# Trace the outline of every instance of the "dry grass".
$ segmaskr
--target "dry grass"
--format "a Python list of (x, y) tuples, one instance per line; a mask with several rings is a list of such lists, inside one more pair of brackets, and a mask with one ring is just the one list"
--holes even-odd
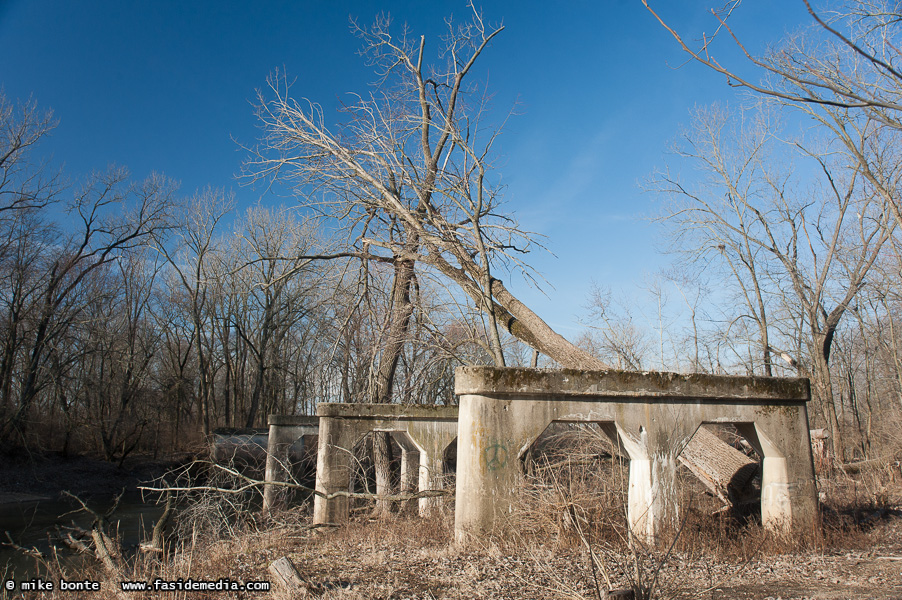
[[(811, 546), (769, 535), (754, 518), (738, 519), (717, 510), (718, 504), (688, 477), (684, 480), (682, 520), (672, 548), (646, 548), (629, 538), (624, 510), (628, 466), (592, 428), (559, 427), (548, 432), (536, 446), (519, 510), (509, 518), (507, 534), (461, 546), (453, 543), (453, 513), (449, 510), (429, 518), (402, 516), (386, 520), (357, 520), (340, 529), (311, 529), (306, 507), (289, 510), (268, 521), (257, 520), (251, 500), (212, 495), (195, 497), (182, 514), (164, 554), (140, 554), (129, 559), (121, 572), (66, 573), (59, 563), (47, 562), (52, 579), (96, 577), (103, 582), (103, 594), (51, 593), (41, 598), (88, 598), (127, 597), (117, 592), (122, 580), (194, 580), (273, 581), (267, 566), (282, 556), (288, 556), (308, 581), (310, 596), (327, 600), (477, 598), (602, 598), (609, 588), (633, 587), (655, 598), (763, 598), (768, 596), (824, 598), (902, 598), (902, 577), (898, 577), (902, 553), (902, 474), (892, 462), (850, 472), (821, 473), (820, 483), (824, 504), (822, 533)], [(164, 597), (181, 600), (211, 598), (293, 598), (274, 582), (272, 592), (203, 593), (174, 591)], [(127, 598), (157, 596), (129, 593)]]

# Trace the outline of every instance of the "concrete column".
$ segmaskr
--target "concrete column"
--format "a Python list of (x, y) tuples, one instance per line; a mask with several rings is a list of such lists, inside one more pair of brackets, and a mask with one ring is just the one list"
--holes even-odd
[(349, 431), (341, 419), (321, 416), (320, 420), (316, 478), (313, 523), (318, 524), (347, 522), (349, 514), (349, 503), (347, 495), (327, 499), (321, 495), (345, 491), (349, 491), (350, 483), (351, 454), (353, 441), (353, 432)]
[(420, 452), (411, 450), (402, 447), (400, 480), (401, 482), (400, 490), (402, 494), (413, 494), (417, 492), (417, 488), (420, 466)]
[[(443, 457), (444, 450), (439, 443), (433, 443), (427, 451), (421, 454), (419, 468), (419, 491), (443, 489), (444, 462)], [(425, 516), (440, 507), (442, 503), (440, 497), (421, 497), (418, 503), (419, 515)]]
[[(413, 494), (417, 492), (419, 475), (421, 460), (420, 461), (421, 453), (412, 443), (400, 444), (401, 448), (401, 459), (400, 488), (401, 494)], [(402, 512), (407, 511), (409, 507), (413, 504), (412, 501), (406, 500), (401, 503), (402, 508)]]
[(794, 407), (785, 407), (776, 414), (765, 415), (754, 423), (757, 441), (763, 455), (762, 468), (761, 513), (764, 527), (781, 535), (791, 535), (795, 537), (816, 535), (818, 531), (819, 513), (818, 500), (809, 433), (806, 407), (802, 405)]
[(264, 486), (263, 512), (266, 516), (274, 510), (284, 507), (288, 489), (280, 486), (270, 485), (270, 482), (284, 482), (288, 480), (289, 470), (289, 449), (296, 440), (295, 427), (284, 426), (271, 422), (269, 428), (267, 455), (264, 480), (268, 483)]
[[(680, 491), (678, 485), (679, 454), (692, 438), (699, 426), (694, 416), (679, 406), (668, 406), (662, 403), (635, 405), (633, 411), (623, 411), (615, 423), (618, 437), (630, 457), (627, 515), (631, 531), (642, 543), (653, 544), (678, 530), (680, 522)], [(601, 428), (610, 431), (610, 425)]]
[(523, 402), (517, 411), (511, 409), (513, 400), (486, 397), (474, 394), (461, 395), (459, 407), (457, 477), (455, 511), (455, 536), (458, 542), (465, 541), (468, 536), (489, 533), (505, 525), (504, 518), (514, 511), (522, 478), (519, 467), (519, 456), (551, 422), (551, 404), (547, 402)]
[(644, 544), (653, 544), (665, 534), (676, 530), (679, 524), (679, 497), (677, 485), (677, 449), (681, 447), (680, 442), (686, 439), (686, 432), (680, 428), (672, 429), (673, 423), (666, 423), (667, 430), (649, 431), (648, 424), (629, 427), (624, 423), (617, 423), (617, 429), (622, 445), (630, 456), (627, 516), (631, 532)]
[[(424, 470), (429, 474), (428, 485), (435, 485), (431, 477), (440, 477), (443, 452), (448, 443), (455, 438), (457, 421), (457, 407), (421, 406), (408, 406), (393, 404), (338, 404), (324, 403), (317, 406), (320, 423), (317, 462), (316, 489), (319, 494), (314, 500), (314, 523), (342, 523), (348, 520), (348, 500), (345, 496), (326, 499), (322, 495), (348, 490), (350, 483), (351, 450), (356, 442), (366, 433), (372, 431), (387, 431), (402, 448), (402, 467), (405, 481), (419, 477), (421, 482)], [(438, 457), (438, 467), (433, 462), (431, 457)]]

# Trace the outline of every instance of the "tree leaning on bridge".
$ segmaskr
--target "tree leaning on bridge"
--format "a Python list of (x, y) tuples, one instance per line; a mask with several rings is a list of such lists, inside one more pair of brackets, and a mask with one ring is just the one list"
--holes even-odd
[[(567, 341), (518, 300), (495, 275), (498, 264), (526, 268), (520, 258), (534, 243), (510, 216), (499, 212), (502, 198), (491, 176), (492, 152), (500, 130), (486, 127), (486, 98), (472, 81), (474, 65), (503, 27), (488, 28), (475, 7), (471, 21), (461, 26), (448, 21), (449, 31), (433, 65), (428, 64), (426, 37), (413, 40), (405, 30), (396, 36), (389, 31), (390, 20), (381, 17), (371, 28), (354, 28), (364, 43), (364, 53), (379, 76), (373, 92), (343, 109), (347, 117), (334, 133), (327, 127), (323, 108), (313, 102), (292, 97), (288, 78), (278, 73), (269, 80), (268, 96), (261, 94), (258, 110), (264, 136), (246, 167), (253, 178), (272, 178), (294, 188), (304, 206), (338, 225), (345, 234), (345, 249), (337, 255), (390, 264), (395, 275), (390, 342), (400, 352), (411, 309), (409, 293), (419, 265), (444, 276), (462, 289), (488, 316), (490, 345), (496, 366), (505, 365), (496, 324), (566, 367), (603, 368), (601, 361)], [(377, 397), (388, 398), (393, 350), (387, 349), (388, 364), (380, 369)]]
[[(491, 176), (492, 151), (501, 130), (484, 127), (487, 116), (486, 96), (471, 82), (474, 65), (503, 27), (488, 27), (472, 3), (473, 18), (463, 26), (447, 21), (449, 30), (438, 55), (446, 61), (428, 66), (426, 38), (412, 39), (405, 30), (397, 37), (389, 31), (390, 20), (382, 17), (370, 28), (353, 27), (364, 42), (364, 53), (378, 73), (375, 91), (344, 108), (347, 118), (334, 133), (327, 127), (324, 108), (308, 100), (292, 98), (288, 77), (278, 73), (269, 79), (268, 96), (261, 92), (257, 111), (264, 134), (245, 169), (254, 180), (276, 181), (293, 189), (305, 208), (338, 226), (345, 236), (344, 249), (322, 258), (358, 258), (364, 266), (373, 261), (391, 265), (394, 274), (393, 295), (387, 326), (389, 337), (381, 355), (369, 401), (389, 402), (395, 368), (404, 345), (412, 311), (411, 294), (419, 267), (438, 273), (461, 288), (489, 318), (488, 336), (495, 366), (504, 366), (499, 326), (567, 369), (606, 369), (607, 364), (563, 338), (513, 295), (494, 273), (498, 264), (529, 270), (520, 258), (534, 243), (510, 216), (500, 212), (501, 196)], [(748, 462), (745, 456), (702, 429), (689, 443), (695, 454), (711, 459), (707, 466), (694, 463), (690, 466), (707, 482), (730, 481), (735, 471), (731, 464)], [(376, 436), (377, 464), (386, 450), (386, 436)], [(377, 490), (387, 489), (387, 475), (377, 467)]]

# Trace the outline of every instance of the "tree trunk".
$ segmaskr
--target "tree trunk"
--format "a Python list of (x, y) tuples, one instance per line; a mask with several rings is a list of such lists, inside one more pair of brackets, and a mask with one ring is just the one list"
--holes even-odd
[[(605, 369), (610, 367), (597, 358), (575, 346), (552, 329), (536, 314), (511, 294), (499, 279), (492, 278), (491, 294), (494, 299), (495, 315), (496, 321), (510, 333), (536, 350), (558, 362), (562, 367), (578, 369)], [(431, 255), (430, 263), (457, 284), (481, 307), (485, 306), (485, 295), (469, 276), (466, 270), (452, 265), (437, 255)]]
[(719, 498), (727, 505), (737, 505), (748, 497), (752, 480), (759, 469), (757, 463), (749, 459), (746, 455), (727, 444), (703, 426), (698, 429), (691, 441), (679, 456), (679, 460), (688, 468)]
[(393, 458), (390, 433), (376, 430), (373, 434), (373, 456), (376, 480), (376, 492), (378, 497), (373, 513), (374, 517), (384, 518), (390, 516), (392, 502), (382, 497), (393, 495), (393, 491), (391, 479), (391, 465)]
[(822, 352), (816, 352), (812, 354), (815, 364), (815, 386), (816, 394), (823, 406), (830, 429), (834, 459), (843, 462), (845, 458), (841, 424), (840, 424), (834, 400), (833, 388), (829, 365)]
[[(394, 267), (394, 279), (389, 317), (388, 338), (384, 344), (377, 374), (373, 401), (377, 403), (387, 403), (391, 401), (394, 378), (400, 355), (407, 340), (407, 334), (413, 311), (410, 293), (414, 278), (414, 260), (396, 260)], [(391, 475), (392, 447), (389, 433), (376, 431), (374, 435), (373, 456), (376, 479), (376, 494), (381, 497), (393, 494)], [(391, 502), (387, 500), (377, 499), (373, 516), (386, 517), (391, 513)]]

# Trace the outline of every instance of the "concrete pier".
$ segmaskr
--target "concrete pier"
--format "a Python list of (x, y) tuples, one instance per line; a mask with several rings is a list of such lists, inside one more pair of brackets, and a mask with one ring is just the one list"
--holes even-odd
[(677, 457), (702, 424), (734, 424), (763, 458), (761, 509), (764, 527), (785, 534), (811, 534), (817, 526), (818, 508), (806, 406), (810, 398), (809, 380), (608, 371), (546, 370), (518, 368), (459, 367), (455, 377), (455, 393), (460, 395), (455, 531), (458, 541), (505, 528), (504, 517), (514, 510), (522, 480), (520, 458), (551, 422), (596, 422), (625, 449), (630, 458), (627, 517), (633, 534), (649, 544), (679, 521), (676, 488)]
[[(402, 487), (405, 491), (442, 489), (443, 459), (445, 451), (457, 436), (458, 407), (385, 404), (351, 404), (323, 403), (316, 408), (321, 423), (317, 461), (316, 491), (327, 494), (349, 490), (353, 448), (362, 437), (373, 431), (388, 431), (402, 449)], [(347, 496), (325, 498), (318, 494), (314, 498), (314, 523), (345, 523), (348, 519), (349, 506)], [(440, 503), (440, 498), (419, 498), (419, 512), (425, 514)], [(419, 486), (414, 485), (415, 478)]]
[[(270, 415), (268, 421), (269, 429), (265, 475), (265, 482), (282, 482), (289, 481), (291, 465), (301, 459), (311, 446), (315, 447), (317, 436), (319, 432), (319, 418), (314, 416), (286, 415)], [(287, 491), (283, 486), (264, 485), (263, 513), (265, 514), (276, 508), (283, 506)]]

